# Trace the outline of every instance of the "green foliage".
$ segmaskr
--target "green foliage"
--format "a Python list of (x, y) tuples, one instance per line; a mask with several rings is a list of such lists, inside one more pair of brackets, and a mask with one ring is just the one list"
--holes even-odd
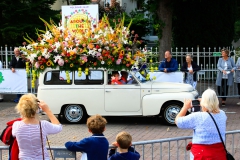
[(57, 0), (5, 0), (1, 0), (0, 3), (0, 46), (2, 46), (6, 44), (9, 46), (17, 46), (22, 44), (23, 40), (23, 36), (27, 33), (30, 37), (37, 38), (35, 34), (35, 28), (44, 29), (43, 24), (39, 19), (39, 16), (45, 19), (49, 19), (51, 18), (56, 21), (59, 20), (56, 15), (60, 12), (58, 11), (51, 10), (51, 5)]
[(194, 47), (198, 45), (203, 46), (212, 47), (227, 46), (231, 45), (231, 43), (234, 37), (234, 24), (236, 19), (235, 15), (236, 15), (236, 0), (220, 0), (222, 1), (216, 0), (205, 0), (197, 1), (199, 0), (192, 1), (188, 0), (186, 1), (176, 1), (174, 4), (174, 12), (175, 18), (173, 21), (174, 42), (176, 46), (187, 47)]

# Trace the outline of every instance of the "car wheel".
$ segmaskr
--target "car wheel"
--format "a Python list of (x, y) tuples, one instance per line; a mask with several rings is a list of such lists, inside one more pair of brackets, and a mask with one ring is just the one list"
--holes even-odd
[(69, 104), (71, 105), (67, 105), (64, 110), (63, 112), (63, 116), (66, 122), (71, 123), (81, 123), (85, 122), (86, 117), (86, 113), (84, 107), (80, 105), (74, 104)]
[(183, 105), (181, 102), (169, 102), (167, 103), (163, 106), (162, 117), (164, 121), (167, 125), (175, 125), (175, 119), (177, 115), (180, 111)]

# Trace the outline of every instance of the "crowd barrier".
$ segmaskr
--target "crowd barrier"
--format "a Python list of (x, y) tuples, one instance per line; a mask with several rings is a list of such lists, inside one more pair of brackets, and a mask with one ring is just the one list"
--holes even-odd
[[(184, 137), (179, 137), (162, 139), (145, 141), (133, 142), (133, 147), (139, 152), (141, 156), (140, 160), (189, 160), (190, 155), (190, 151), (186, 151), (186, 145), (191, 141), (192, 137), (190, 136), (186, 136)], [(236, 130), (232, 131), (227, 131), (226, 134), (226, 147), (229, 152), (233, 155), (235, 159), (240, 159), (240, 148), (239, 144), (240, 140), (240, 130)], [(53, 151), (54, 160), (67, 159), (71, 160), (80, 159), (82, 153), (78, 152), (72, 152), (68, 151), (65, 147), (51, 147), (52, 153)], [(8, 147), (6, 146), (0, 146), (0, 160), (7, 160), (8, 156)], [(112, 148), (112, 146), (109, 147)]]

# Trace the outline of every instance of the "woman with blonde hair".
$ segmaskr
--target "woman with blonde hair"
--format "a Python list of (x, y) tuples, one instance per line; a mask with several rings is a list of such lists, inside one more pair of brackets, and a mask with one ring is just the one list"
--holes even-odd
[(191, 153), (194, 157), (194, 160), (205, 160), (209, 159), (214, 160), (226, 160), (226, 152), (216, 127), (213, 120), (209, 114), (211, 114), (215, 120), (219, 129), (223, 141), (225, 141), (226, 123), (227, 118), (225, 112), (219, 109), (219, 103), (218, 98), (214, 90), (208, 89), (203, 92), (202, 97), (200, 104), (202, 112), (195, 112), (190, 114), (186, 116), (188, 109), (192, 108), (191, 100), (185, 100), (184, 105), (179, 113), (176, 117), (175, 122), (178, 127), (184, 129), (193, 129), (193, 135), (191, 149)]
[[(62, 126), (59, 122), (57, 118), (54, 116), (46, 103), (42, 101), (38, 101), (38, 100), (34, 94), (26, 94), (21, 97), (16, 107), (17, 112), (21, 114), (22, 121), (18, 121), (14, 122), (12, 130), (12, 134), (17, 140), (19, 148), (19, 157), (18, 155), (19, 160), (25, 160), (29, 159), (40, 160), (50, 160), (47, 150), (44, 146), (46, 145), (46, 136), (50, 134), (54, 134), (58, 133), (62, 130)], [(39, 109), (42, 109), (46, 114), (50, 120), (52, 122), (49, 122), (45, 120), (40, 121), (38, 115)]]

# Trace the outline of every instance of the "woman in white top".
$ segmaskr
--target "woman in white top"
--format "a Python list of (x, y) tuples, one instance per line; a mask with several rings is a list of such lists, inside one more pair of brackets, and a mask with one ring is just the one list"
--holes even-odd
[[(44, 147), (43, 152), (42, 150), (42, 142), (43, 139), (43, 146), (47, 145), (46, 144), (46, 136), (50, 134), (54, 134), (58, 133), (62, 130), (62, 126), (59, 122), (57, 118), (53, 115), (47, 104), (42, 101), (38, 101), (35, 95), (33, 94), (26, 94), (21, 97), (19, 102), (16, 107), (17, 112), (20, 113), (21, 117), (22, 117), (22, 121), (18, 121), (14, 122), (12, 130), (12, 134), (17, 140), (19, 148), (19, 160), (43, 160), (43, 153), (44, 151), (44, 158), (45, 160), (49, 160), (50, 159), (46, 148)], [(50, 120), (51, 122), (45, 121), (47, 120), (40, 121), (38, 116), (37, 113), (39, 112), (39, 108), (41, 108), (46, 114)], [(42, 140), (41, 140), (40, 128), (40, 124), (41, 124), (42, 132)]]
[(176, 117), (175, 122), (179, 128), (184, 129), (192, 129), (193, 131), (192, 145), (188, 146), (194, 156), (194, 160), (226, 160), (226, 153), (218, 132), (213, 120), (209, 114), (211, 114), (215, 120), (219, 129), (221, 137), (225, 142), (226, 123), (227, 117), (224, 111), (219, 109), (219, 102), (217, 97), (215, 91), (211, 89), (207, 89), (207, 90), (203, 92), (202, 97), (200, 104), (202, 112), (196, 112), (186, 115), (187, 111), (192, 107), (191, 100), (185, 100), (184, 105), (179, 113)]
[(222, 56), (222, 58), (219, 58), (217, 65), (218, 71), (217, 75), (216, 84), (218, 87), (218, 93), (222, 98), (222, 106), (225, 106), (226, 101), (226, 97), (228, 93), (228, 87), (232, 85), (233, 83), (233, 74), (236, 68), (236, 66), (232, 58), (228, 57), (229, 51), (227, 49), (223, 49), (221, 50)]
[[(240, 57), (239, 57), (236, 63), (236, 69), (237, 67), (235, 74), (235, 82), (237, 83), (238, 91), (238, 95), (240, 95)], [(240, 102), (238, 102), (237, 105), (240, 105)]]

